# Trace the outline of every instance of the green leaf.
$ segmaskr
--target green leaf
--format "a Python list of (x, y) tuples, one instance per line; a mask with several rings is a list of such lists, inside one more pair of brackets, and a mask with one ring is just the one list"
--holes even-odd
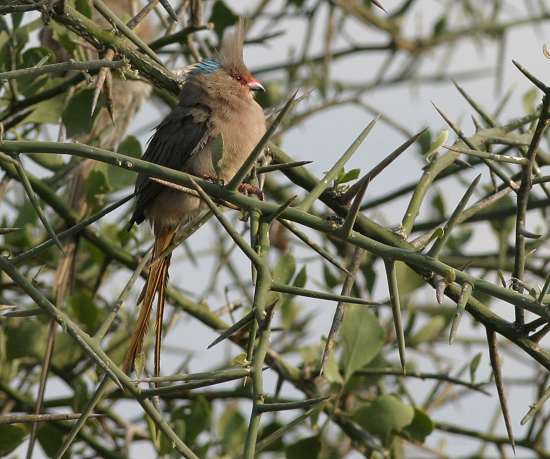
[(142, 349), (137, 355), (135, 359), (134, 363), (135, 371), (139, 378), (144, 372), (146, 361), (146, 357), (145, 353)]
[[(41, 423), (39, 429), (37, 433), (37, 437), (38, 441), (44, 452), (48, 457), (55, 457), (60, 447), (63, 443), (64, 439), (64, 435), (62, 431), (57, 427), (53, 424), (47, 423)], [(62, 458), (69, 458), (70, 454), (66, 453)]]
[(0, 456), (4, 456), (10, 453), (18, 447), (24, 440), (27, 435), (27, 430), (25, 426), (20, 424), (4, 424), (0, 426)]
[(184, 441), (186, 434), (185, 411), (184, 407), (178, 407), (173, 411), (172, 416), (172, 424), (175, 432), (182, 441)]
[(214, 4), (210, 18), (210, 22), (214, 24), (214, 29), (219, 39), (221, 39), (226, 28), (236, 24), (238, 18), (233, 12), (226, 4), (223, 0), (218, 0)]
[(436, 211), (436, 213), (437, 217), (441, 218), (445, 218), (446, 213), (446, 209), (445, 202), (443, 195), (441, 192), (437, 192), (433, 197), (431, 201), (432, 208)]
[(422, 326), (413, 336), (408, 339), (408, 344), (413, 347), (425, 342), (430, 342), (437, 338), (445, 328), (448, 322), (441, 316), (435, 316)]
[[(22, 122), (29, 123), (52, 124), (58, 124), (65, 105), (66, 94), (62, 94), (35, 105), (33, 110)], [(45, 155), (48, 159), (53, 157), (55, 161), (63, 162), (62, 158), (55, 155)]]
[(342, 329), (341, 333), (343, 345), (343, 354), (342, 359), (344, 371), (344, 378), (347, 382), (352, 374), (357, 370), (368, 364), (380, 351), (385, 341), (385, 333), (377, 318), (364, 306), (358, 305), (347, 305), (345, 316), (342, 325)]
[[(121, 167), (113, 166), (109, 166), (107, 169), (107, 177), (109, 184), (114, 191), (116, 191), (134, 184), (136, 177), (135, 173)], [(140, 158), (142, 154), (141, 145), (138, 140), (132, 135), (130, 135), (122, 141), (118, 147), (117, 152), (127, 156), (131, 156), (134, 158)]]
[(222, 413), (219, 419), (218, 427), (225, 452), (230, 453), (239, 450), (245, 439), (247, 431), (247, 422), (244, 417), (238, 409), (231, 406)]
[[(107, 175), (110, 186), (116, 191), (134, 184), (136, 177), (135, 173), (123, 168), (115, 166), (109, 166), (107, 169)], [(140, 142), (136, 137), (129, 135), (119, 144), (117, 151), (118, 153), (137, 158), (142, 157), (142, 151)]]
[(24, 14), (24, 12), (15, 12), (17, 13), (13, 13), (9, 16), (11, 16), (13, 28), (14, 30), (18, 29), (22, 21)]
[(304, 366), (314, 367), (318, 367), (319, 358), (321, 350), (321, 344), (315, 344), (313, 345), (309, 345), (301, 347), (298, 350), (300, 356), (302, 360)]
[(189, 443), (193, 443), (200, 433), (210, 426), (211, 410), (210, 404), (206, 398), (199, 396), (191, 405), (189, 412), (184, 417), (186, 428), (186, 434), (185, 441)]
[[(95, 89), (84, 89), (73, 95), (69, 101), (62, 115), (62, 119), (67, 131), (67, 136), (71, 138), (87, 134), (92, 130), (94, 121), (100, 111), (101, 110), (96, 109), (92, 117), (91, 112), (94, 90)], [(100, 104), (98, 101), (98, 108), (102, 105), (102, 97), (100, 97)]]
[(450, 132), (446, 129), (444, 129), (434, 138), (428, 149), (425, 154), (425, 158), (428, 163), (433, 156), (438, 151), (440, 147), (446, 143)]
[(471, 361), (469, 366), (471, 383), (474, 384), (476, 379), (476, 373), (480, 363), (482, 357), (482, 353), (477, 353)]
[[(295, 322), (298, 315), (298, 306), (294, 301), (295, 295), (286, 294), (281, 296), (284, 300), (280, 305), (282, 323), (285, 329), (290, 329)], [(307, 282), (307, 269), (305, 264), (296, 275), (293, 280), (292, 285), (296, 287), (303, 288)]]
[[(21, 68), (32, 68), (40, 63), (43, 65), (55, 61), (55, 57), (52, 51), (46, 48), (38, 47), (34, 48), (31, 48), (25, 51), (22, 56)], [(50, 77), (47, 75), (41, 75), (37, 76), (28, 76), (17, 78), (17, 85), (18, 89), (24, 96), (29, 97), (37, 93), (42, 88), (46, 86)]]
[(90, 173), (86, 181), (85, 186), (86, 199), (89, 202), (92, 209), (96, 209), (103, 206), (105, 194), (112, 190), (108, 181), (106, 169), (104, 165), (97, 165)]
[(357, 169), (351, 169), (350, 171), (346, 172), (342, 171), (342, 174), (337, 178), (336, 182), (338, 185), (346, 183), (355, 180), (359, 177), (360, 173), (360, 169), (355, 168)]
[(329, 267), (325, 264), (323, 264), (323, 275), (325, 284), (328, 289), (332, 289), (338, 285), (340, 284), (340, 279), (339, 279), (334, 275)]
[(20, 320), (10, 320), (9, 325), (4, 324), (3, 327), (6, 337), (6, 353), (9, 360), (24, 358), (40, 359), (43, 354), (44, 347), (43, 344), (46, 339), (46, 328), (39, 320), (18, 319)]
[[(497, 234), (505, 240), (515, 228), (515, 216), (511, 216), (509, 217), (498, 217), (490, 219), (489, 222), (492, 230)], [(492, 205), (488, 207), (491, 211), (495, 211), (502, 210), (515, 207), (515, 203), (511, 196), (505, 196), (497, 201)]]
[(71, 368), (82, 359), (84, 352), (81, 347), (77, 345), (72, 337), (65, 333), (59, 333), (56, 339), (56, 344), (52, 360), (54, 365), (59, 368)]
[(285, 301), (280, 305), (281, 313), (282, 324), (285, 329), (290, 329), (294, 325), (299, 313), (297, 304), (293, 300), (294, 297), (290, 295), (283, 295)]
[[(265, 426), (262, 430), (259, 440), (261, 440), (265, 438), (282, 427), (284, 427), (282, 423), (278, 421), (274, 421)], [(285, 447), (282, 436), (262, 450), (265, 451), (282, 451)]]
[(321, 441), (318, 435), (310, 437), (304, 438), (291, 445), (287, 447), (285, 452), (286, 456), (286, 459), (314, 459), (319, 457), (321, 449)]
[(329, 382), (338, 384), (343, 386), (344, 381), (339, 369), (338, 363), (336, 359), (333, 351), (331, 351), (327, 357), (326, 363), (325, 365), (324, 374), (326, 378)]
[(160, 439), (161, 432), (157, 428), (155, 423), (149, 415), (145, 414), (144, 416), (148, 430), (151, 441), (156, 451), (160, 453), (161, 443), (161, 437)]
[(404, 429), (404, 433), (414, 440), (418, 442), (423, 443), (429, 434), (434, 430), (435, 426), (433, 422), (429, 416), (423, 411), (415, 407), (414, 412), (414, 417), (410, 425), (406, 426)]
[(288, 284), (292, 278), (295, 272), (296, 268), (296, 261), (293, 255), (289, 252), (279, 257), (275, 266), (273, 273), (273, 277), (274, 281), (279, 283)]
[(428, 152), (432, 143), (432, 135), (429, 129), (426, 129), (420, 136), (418, 139), (418, 143), (420, 146), (420, 155), (425, 156)]
[(244, 351), (236, 356), (231, 360), (231, 365), (234, 366), (241, 366), (243, 367), (249, 365), (250, 363), (247, 359), (247, 355)]
[(363, 265), (362, 270), (363, 275), (365, 279), (366, 284), (366, 288), (369, 293), (372, 294), (373, 292), (376, 281), (376, 272), (374, 269), (373, 263), (372, 262), (368, 262)]
[(473, 235), (473, 230), (470, 228), (461, 228), (455, 229), (451, 233), (447, 242), (446, 246), (450, 253), (460, 254), (464, 253), (462, 251), (463, 246), (470, 240)]
[(31, 153), (31, 154), (26, 155), (30, 158), (36, 161), (40, 166), (45, 168), (49, 170), (57, 171), (61, 169), (65, 164), (65, 162), (62, 155), (44, 155)]
[(87, 17), (91, 19), (92, 17), (92, 8), (89, 0), (74, 0), (75, 8), (82, 14)]
[(99, 317), (99, 309), (89, 293), (80, 290), (72, 295), (69, 300), (70, 309), (79, 322), (85, 325), (85, 330), (91, 335), (99, 325), (98, 321)]
[(136, 158), (140, 158), (142, 155), (142, 150), (140, 142), (136, 137), (132, 135), (128, 135), (119, 145), (117, 149), (118, 153), (122, 154)]
[(159, 438), (158, 446), (157, 450), (160, 457), (166, 456), (174, 450), (173, 442), (162, 432), (160, 430), (158, 434)]
[(533, 88), (525, 92), (522, 98), (522, 102), (525, 113), (533, 113), (535, 110), (537, 101), (539, 96), (538, 95), (539, 92), (537, 88)]
[(29, 200), (25, 199), (19, 206), (17, 216), (13, 222), (5, 226), (20, 228), (24, 228), (24, 231), (19, 231), (8, 234), (4, 236), (5, 242), (9, 245), (22, 249), (30, 247), (33, 244), (34, 238), (33, 230), (38, 218), (37, 214)]
[(353, 419), (365, 429), (372, 434), (379, 437), (385, 444), (389, 443), (393, 433), (399, 432), (413, 421), (414, 415), (414, 409), (409, 405), (402, 403), (396, 396), (390, 395), (383, 395), (365, 406), (359, 408), (353, 415)]
[(301, 8), (305, 2), (305, 0), (288, 0), (288, 2), (289, 4), (294, 6), (297, 8)]
[(47, 26), (50, 31), (51, 29), (52, 39), (56, 42), (52, 43), (57, 54), (60, 58), (60, 61), (67, 59), (74, 55), (76, 50), (79, 45), (79, 41), (76, 36), (76, 35), (71, 32), (63, 25), (59, 24), (54, 21), (49, 21)]
[(71, 407), (73, 411), (78, 413), (84, 410), (91, 397), (86, 384), (83, 379), (79, 379), (74, 381), (72, 385), (74, 393), (71, 403)]
[(302, 288), (306, 285), (307, 279), (307, 268), (305, 264), (300, 270), (294, 279), (293, 284), (293, 286), (300, 288)]
[(261, 91), (257, 94), (255, 96), (256, 101), (264, 108), (272, 107), (280, 104), (283, 105), (284, 103), (284, 99), (286, 96), (286, 90), (284, 90), (281, 82), (277, 81), (271, 81), (264, 84), (266, 91)]
[(434, 25), (433, 30), (433, 36), (436, 37), (442, 34), (446, 31), (447, 27), (447, 15), (445, 14), (438, 19)]
[(396, 265), (397, 285), (398, 283), (400, 301), (402, 304), (406, 302), (406, 297), (419, 288), (425, 284), (424, 279), (404, 263), (397, 260)]

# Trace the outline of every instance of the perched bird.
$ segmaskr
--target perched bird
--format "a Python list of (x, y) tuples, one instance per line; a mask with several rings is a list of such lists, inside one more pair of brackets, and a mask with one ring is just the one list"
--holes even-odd
[[(254, 92), (265, 90), (252, 75), (243, 62), (243, 48), (244, 34), (242, 22), (235, 29), (225, 34), (218, 57), (206, 59), (185, 69), (179, 103), (157, 127), (144, 154), (143, 159), (164, 166), (187, 172), (196, 176), (228, 182), (235, 174), (255, 147), (265, 132), (265, 119), (262, 109), (254, 99)], [(163, 186), (140, 173), (136, 179), (137, 203), (131, 222), (140, 223), (146, 219), (152, 224), (155, 238), (149, 275), (141, 295), (142, 304), (125, 363), (125, 370), (129, 372), (133, 369), (135, 358), (141, 351), (155, 295), (158, 293), (155, 337), (155, 375), (159, 375), (162, 320), (170, 255), (158, 259), (159, 254), (163, 253), (173, 240), (178, 226), (190, 221), (199, 214), (204, 205), (198, 197)]]

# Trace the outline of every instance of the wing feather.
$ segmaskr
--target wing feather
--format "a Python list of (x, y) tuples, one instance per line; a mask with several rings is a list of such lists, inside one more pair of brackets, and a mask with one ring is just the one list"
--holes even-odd
[[(142, 158), (147, 161), (177, 170), (185, 170), (186, 163), (194, 154), (199, 154), (209, 140), (212, 132), (210, 117), (211, 111), (206, 105), (199, 103), (193, 98), (186, 101), (183, 97), (180, 103), (157, 127)], [(145, 209), (163, 189), (162, 185), (150, 180), (146, 174), (140, 173), (137, 178), (135, 188), (138, 194), (135, 210), (131, 222), (141, 223), (145, 218)]]

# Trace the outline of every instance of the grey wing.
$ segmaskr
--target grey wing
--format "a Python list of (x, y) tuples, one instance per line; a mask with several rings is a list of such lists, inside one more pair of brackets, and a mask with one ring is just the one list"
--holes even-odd
[[(209, 108), (201, 104), (197, 104), (191, 107), (179, 105), (160, 123), (151, 139), (142, 159), (167, 167), (178, 170), (182, 170), (189, 158), (201, 150), (208, 141), (211, 133)], [(163, 185), (150, 180), (146, 174), (140, 173), (136, 181), (135, 190), (138, 194), (135, 209), (131, 222), (141, 223), (145, 218), (145, 210), (163, 189)]]

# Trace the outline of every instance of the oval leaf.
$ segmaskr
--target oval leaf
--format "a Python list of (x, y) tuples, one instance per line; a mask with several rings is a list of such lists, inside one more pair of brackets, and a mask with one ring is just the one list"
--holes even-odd
[(355, 371), (366, 365), (376, 356), (383, 346), (385, 339), (385, 333), (377, 318), (364, 306), (355, 305), (348, 305), (346, 311), (342, 327), (342, 337), (344, 350), (343, 357), (344, 378), (347, 381)]
[(23, 425), (17, 424), (7, 424), (3, 425), (0, 425), (0, 457), (8, 454), (17, 448), (24, 440), (27, 435), (27, 430)]
[(414, 417), (411, 424), (405, 427), (404, 431), (409, 437), (418, 442), (423, 443), (428, 435), (433, 431), (435, 426), (433, 422), (429, 416), (423, 411), (419, 409), (415, 408), (414, 413)]
[(387, 444), (394, 432), (399, 432), (405, 427), (412, 423), (414, 416), (414, 409), (409, 405), (403, 403), (396, 397), (392, 395), (383, 395), (375, 400), (371, 403), (358, 409), (353, 415), (353, 419), (365, 429), (372, 434), (377, 436)]
[(310, 459), (314, 459), (318, 457), (320, 453), (321, 448), (321, 444), (320, 440), (318, 436), (314, 436), (312, 437), (304, 438), (291, 445), (287, 447), (286, 452), (286, 459), (302, 459), (306, 458)]

